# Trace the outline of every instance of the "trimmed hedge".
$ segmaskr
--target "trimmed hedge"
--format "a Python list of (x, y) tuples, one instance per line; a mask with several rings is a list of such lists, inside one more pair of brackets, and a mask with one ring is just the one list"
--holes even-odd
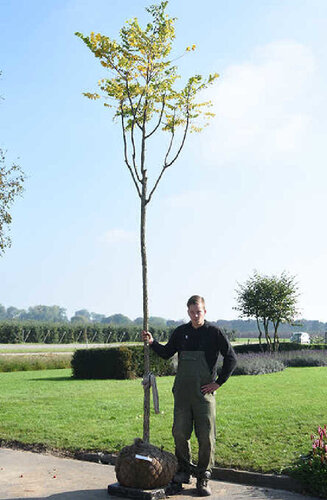
[[(129, 379), (143, 376), (144, 366), (143, 345), (134, 346), (130, 345), (126, 346), (108, 348), (82, 349), (76, 350), (72, 359), (73, 377), (77, 378), (94, 379)], [(301, 351), (290, 351), (275, 353), (248, 353), (238, 354), (238, 362), (233, 375), (254, 375), (271, 373), (281, 371), (286, 367), (291, 366), (327, 366), (327, 351), (307, 349)], [(176, 356), (170, 360), (165, 360), (157, 356), (150, 348), (150, 363), (151, 371), (157, 376), (172, 375), (176, 373), (177, 363)], [(218, 365), (218, 373), (222, 366), (221, 358)]]
[[(86, 349), (79, 349), (75, 351), (72, 359), (73, 377), (77, 378), (94, 379), (129, 379), (143, 376), (144, 370), (144, 365), (143, 346), (122, 346), (121, 347)], [(233, 374), (236, 375), (255, 375), (275, 372), (283, 370), (285, 366), (281, 360), (275, 359), (269, 354), (242, 354), (238, 356), (238, 364)], [(150, 348), (150, 363), (151, 371), (157, 376), (161, 376), (172, 375), (176, 373), (177, 363), (177, 355), (170, 360), (165, 360), (157, 356)], [(222, 361), (219, 362), (218, 371), (222, 365)]]
[[(120, 342), (139, 342), (140, 338), (141, 326), (135, 325), (120, 326), (116, 325), (96, 323), (83, 324), (73, 323), (49, 323), (38, 321), (8, 321), (0, 321), (0, 343), (45, 343), (49, 344), (60, 343), (100, 343), (102, 344)], [(159, 342), (167, 342), (171, 334), (175, 327), (169, 327), (163, 328), (150, 326), (149, 330)], [(231, 339), (235, 336), (235, 332), (227, 330), (223, 328), (227, 336)]]
[[(87, 325), (63, 323), (48, 323), (32, 321), (0, 321), (0, 343), (44, 343), (48, 344), (67, 343), (95, 343), (134, 342), (139, 342), (141, 328), (137, 326), (119, 326), (104, 324), (95, 324), (91, 323)], [(158, 341), (162, 342), (166, 342), (174, 328), (166, 328), (166, 329), (150, 327), (149, 329)]]
[[(143, 346), (120, 346), (122, 347), (81, 349), (76, 350), (73, 356), (71, 364), (73, 371), (73, 377), (80, 379), (129, 379), (143, 376), (144, 368), (144, 358), (143, 354), (144, 350)], [(175, 371), (172, 361), (165, 361), (150, 350), (150, 362), (151, 370), (156, 376), (173, 375)]]
[(71, 363), (74, 378), (82, 379), (125, 379), (132, 378), (133, 374), (131, 360), (132, 362), (132, 353), (127, 347), (118, 347), (120, 348), (104, 349), (84, 349), (75, 351)]
[[(278, 352), (286, 351), (317, 350), (322, 350), (327, 349), (327, 344), (300, 344), (289, 342), (282, 342), (279, 344), (279, 348)], [(237, 354), (248, 353), (258, 353), (267, 352), (267, 345), (265, 344), (260, 345), (259, 343), (255, 344), (243, 344), (234, 346), (234, 350)]]

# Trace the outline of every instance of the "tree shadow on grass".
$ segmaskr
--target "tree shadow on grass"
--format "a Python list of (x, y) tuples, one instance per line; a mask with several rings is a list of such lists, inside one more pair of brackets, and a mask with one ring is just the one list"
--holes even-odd
[(61, 377), (44, 377), (31, 378), (30, 381), (49, 381), (53, 382), (60, 381), (71, 381), (75, 382), (84, 381), (113, 381), (111, 380), (119, 381), (123, 381), (123, 379), (119, 379), (99, 378), (75, 378), (72, 376), (63, 376)]
[(67, 377), (61, 376), (63, 377), (54, 377), (56, 378), (46, 377), (42, 378), (42, 377), (35, 378), (31, 378), (30, 381), (49, 381), (53, 382), (68, 381), (73, 381), (78, 380), (70, 376), (65, 376)]

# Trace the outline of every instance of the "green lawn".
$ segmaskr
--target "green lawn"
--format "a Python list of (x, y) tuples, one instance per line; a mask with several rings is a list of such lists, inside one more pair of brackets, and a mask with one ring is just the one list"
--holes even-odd
[(122, 344), (125, 345), (137, 345), (138, 343), (130, 341), (126, 342), (120, 343), (119, 342), (104, 344), (95, 343), (81, 344), (76, 343), (70, 344), (43, 344), (45, 343), (31, 344), (27, 343), (21, 344), (0, 344), (0, 354), (18, 354), (39, 353), (51, 353), (55, 352), (64, 353), (71, 353), (78, 349), (92, 348), (101, 347), (115, 347)]
[(67, 347), (65, 344), (65, 347), (55, 347), (57, 348), (51, 347), (44, 347), (43, 348), (44, 344), (39, 344), (43, 347), (33, 346), (35, 347), (26, 347), (22, 346), (21, 348), (2, 348), (0, 345), (0, 354), (2, 355), (13, 354), (18, 354), (41, 353), (51, 353), (55, 352), (66, 353), (70, 353), (76, 350), (76, 348), (74, 347)]
[[(70, 377), (71, 371), (67, 369), (26, 372), (0, 373), (0, 440), (17, 440), (24, 443), (42, 443), (53, 448), (74, 450), (83, 449), (116, 452), (124, 445), (131, 444), (134, 438), (142, 435), (143, 390), (139, 379), (130, 381), (75, 380)], [(327, 424), (326, 402), (327, 398), (327, 367), (317, 368), (289, 368), (282, 372), (257, 376), (233, 376), (217, 393), (217, 438), (216, 461), (218, 466), (229, 466), (249, 470), (279, 472), (301, 453), (307, 453), (311, 447), (310, 433), (316, 432), (317, 426)], [(171, 432), (173, 404), (171, 389), (173, 377), (157, 378), (160, 400), (160, 415), (151, 415), (151, 442), (173, 452)]]

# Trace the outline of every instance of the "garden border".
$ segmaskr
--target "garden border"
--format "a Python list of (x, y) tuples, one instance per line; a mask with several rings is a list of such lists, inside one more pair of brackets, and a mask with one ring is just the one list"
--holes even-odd
[[(286, 475), (266, 474), (229, 468), (213, 467), (212, 472), (212, 479), (227, 482), (252, 486), (277, 489), (304, 494), (304, 489), (302, 484), (297, 480)], [(66, 450), (60, 450), (49, 448), (42, 444), (25, 444), (18, 441), (8, 441), (0, 439), (0, 447), (22, 450), (37, 453), (46, 453), (59, 457), (72, 458), (77, 460), (98, 463), (106, 465), (115, 465), (117, 459), (117, 455), (103, 452), (95, 452), (79, 451), (73, 452)]]
[[(266, 474), (246, 471), (229, 468), (213, 467), (212, 472), (212, 479), (227, 482), (275, 489), (279, 489), (303, 494), (303, 485), (298, 481), (286, 475)], [(75, 458), (79, 460), (90, 461), (110, 465), (114, 465), (118, 456), (102, 453), (79, 453), (75, 453)]]

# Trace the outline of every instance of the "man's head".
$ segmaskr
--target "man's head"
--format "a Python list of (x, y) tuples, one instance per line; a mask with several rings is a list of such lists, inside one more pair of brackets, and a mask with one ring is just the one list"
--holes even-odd
[(189, 298), (187, 303), (188, 313), (192, 323), (193, 328), (199, 328), (204, 324), (204, 320), (206, 312), (205, 306), (205, 302), (204, 298), (198, 295), (194, 295)]

